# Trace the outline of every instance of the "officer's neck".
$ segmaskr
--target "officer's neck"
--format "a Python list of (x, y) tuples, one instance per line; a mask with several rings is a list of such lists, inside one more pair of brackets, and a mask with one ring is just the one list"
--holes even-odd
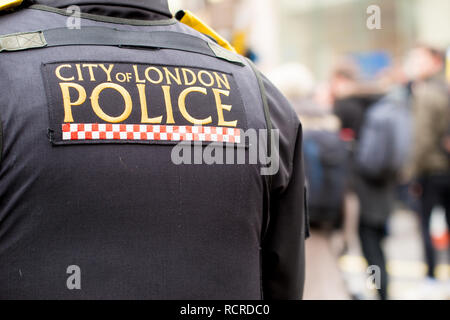
[(73, 5), (78, 5), (83, 13), (87, 13), (126, 19), (151, 20), (157, 20), (166, 19), (173, 16), (172, 15), (169, 10), (168, 5), (166, 0), (88, 0), (37, 0), (33, 0), (34, 3), (46, 5), (58, 8), (64, 8)]

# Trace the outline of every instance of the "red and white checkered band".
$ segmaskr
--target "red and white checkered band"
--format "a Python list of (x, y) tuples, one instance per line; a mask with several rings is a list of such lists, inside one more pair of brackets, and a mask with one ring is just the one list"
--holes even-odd
[(240, 129), (219, 127), (191, 126), (144, 125), (122, 124), (81, 124), (67, 123), (62, 125), (62, 137), (64, 141), (87, 141), (91, 140), (136, 141), (189, 141), (210, 142), (241, 143), (241, 133)]

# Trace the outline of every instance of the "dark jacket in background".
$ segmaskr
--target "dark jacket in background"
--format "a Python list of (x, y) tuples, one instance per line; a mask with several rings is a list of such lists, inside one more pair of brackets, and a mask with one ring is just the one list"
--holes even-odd
[(443, 150), (442, 140), (447, 133), (450, 123), (450, 97), (447, 85), (442, 75), (437, 75), (425, 81), (415, 84), (413, 88), (413, 106), (414, 128), (415, 135), (411, 165), (408, 172), (411, 177), (419, 177), (424, 175), (444, 173), (450, 171), (450, 164), (447, 153)]
[(360, 135), (361, 128), (365, 119), (365, 115), (368, 108), (381, 98), (379, 95), (354, 95), (336, 100), (334, 107), (334, 111), (336, 115), (341, 121), (342, 129), (350, 129), (354, 132), (356, 141)]

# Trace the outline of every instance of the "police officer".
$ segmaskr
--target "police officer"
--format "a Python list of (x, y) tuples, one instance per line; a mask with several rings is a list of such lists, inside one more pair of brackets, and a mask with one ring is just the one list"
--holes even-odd
[[(298, 299), (302, 297), (304, 240), (307, 232), (302, 161), (302, 130), (297, 117), (283, 96), (243, 58), (205, 26), (199, 32), (173, 18), (165, 0), (47, 0), (25, 1), (1, 1), (0, 30), (0, 97), (1, 141), (0, 194), (0, 299)], [(253, 130), (267, 142), (262, 149), (268, 161), (251, 161), (255, 152)], [(187, 23), (193, 18), (188, 12), (176, 16)], [(221, 152), (233, 161), (223, 164), (217, 159)], [(244, 152), (245, 161), (239, 161), (239, 152)]]

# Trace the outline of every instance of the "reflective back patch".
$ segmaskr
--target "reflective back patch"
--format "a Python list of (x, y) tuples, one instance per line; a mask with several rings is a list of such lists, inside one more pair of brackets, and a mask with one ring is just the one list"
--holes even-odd
[(49, 114), (49, 130), (51, 141), (54, 145), (116, 143), (175, 144), (181, 141), (218, 142), (241, 144), (241, 130), (246, 131), (248, 126), (241, 94), (232, 74), (220, 71), (178, 66), (148, 65), (131, 63), (97, 62), (61, 62), (42, 65), (42, 69), (47, 91)]

